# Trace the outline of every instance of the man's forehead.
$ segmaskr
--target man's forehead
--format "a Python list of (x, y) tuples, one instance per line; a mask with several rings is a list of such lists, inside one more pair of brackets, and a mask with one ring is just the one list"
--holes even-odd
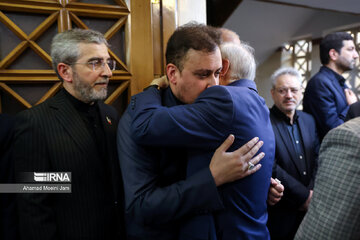
[(107, 58), (109, 57), (108, 48), (104, 43), (99, 44), (95, 43), (79, 43), (80, 55), (80, 57), (88, 57), (92, 58), (93, 57), (97, 57), (101, 58), (103, 57)]
[(343, 40), (343, 47), (354, 47), (355, 45), (353, 40)]
[(184, 59), (184, 67), (186, 66), (195, 69), (212, 69), (217, 67), (217, 65), (221, 64), (222, 61), (220, 51), (217, 47), (214, 51), (210, 52), (194, 50), (195, 49), (189, 49)]
[(281, 75), (277, 78), (276, 85), (294, 85), (298, 86), (296, 85), (301, 85), (299, 81), (296, 76), (294, 76), (290, 74), (285, 74)]

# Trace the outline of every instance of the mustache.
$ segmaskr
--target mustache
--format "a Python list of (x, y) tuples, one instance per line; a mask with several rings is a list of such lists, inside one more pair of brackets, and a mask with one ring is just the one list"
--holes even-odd
[(108, 84), (109, 82), (109, 78), (104, 78), (95, 82), (95, 86), (97, 84)]
[(283, 103), (290, 102), (295, 103), (296, 105), (296, 100), (294, 99), (286, 99), (288, 100), (284, 100)]

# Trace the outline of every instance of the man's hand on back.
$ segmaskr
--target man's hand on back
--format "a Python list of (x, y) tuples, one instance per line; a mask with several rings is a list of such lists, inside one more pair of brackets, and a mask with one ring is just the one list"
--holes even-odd
[[(261, 164), (257, 163), (266, 155), (262, 152), (255, 157), (254, 156), (264, 143), (256, 137), (251, 140), (240, 148), (233, 152), (225, 152), (231, 146), (234, 141), (234, 136), (230, 135), (217, 149), (214, 154), (212, 158), (209, 166), (216, 185), (217, 186), (243, 178), (256, 172), (261, 168)], [(250, 164), (255, 166), (253, 168), (249, 168)]]

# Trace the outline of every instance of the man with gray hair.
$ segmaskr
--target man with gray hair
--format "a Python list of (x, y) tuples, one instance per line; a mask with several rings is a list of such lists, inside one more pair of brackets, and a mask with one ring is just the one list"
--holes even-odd
[(312, 196), (316, 171), (319, 144), (314, 117), (309, 114), (296, 110), (302, 99), (301, 76), (297, 69), (286, 67), (275, 71), (271, 77), (272, 85), (271, 94), (274, 101), (274, 105), (270, 111), (270, 116), (273, 129), (275, 134), (276, 146), (275, 160), (273, 170), (272, 177), (279, 179), (284, 186), (284, 195), (280, 201), (273, 206), (269, 206), (269, 218), (268, 223), (271, 239), (289, 240), (293, 238), (300, 223), (306, 212)]
[(245, 43), (238, 44), (228, 42), (221, 44), (220, 48), (222, 57), (223, 64), (223, 68), (222, 72), (225, 72), (225, 75), (220, 75), (220, 85), (228, 85), (237, 80), (242, 79), (246, 79), (254, 81), (256, 73), (256, 65), (255, 60), (253, 55), (254, 49), (250, 46)]
[(25, 193), (18, 194), (18, 208), (20, 225), (19, 230), (22, 239), (97, 239), (122, 239), (123, 198), (121, 178), (116, 149), (116, 130), (118, 119), (117, 111), (112, 107), (101, 102), (107, 97), (107, 86), (116, 62), (109, 57), (107, 41), (101, 33), (90, 30), (74, 29), (57, 34), (53, 39), (51, 49), (53, 67), (63, 84), (63, 88), (53, 97), (39, 105), (19, 113), (15, 131), (13, 156), (15, 163), (15, 170), (17, 175), (27, 172), (70, 172), (71, 188), (71, 193), (49, 193), (45, 192)]

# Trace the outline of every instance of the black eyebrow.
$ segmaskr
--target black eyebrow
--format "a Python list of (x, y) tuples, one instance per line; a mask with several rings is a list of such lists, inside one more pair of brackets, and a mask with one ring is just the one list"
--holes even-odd
[(196, 70), (192, 73), (197, 74), (202, 74), (207, 73), (208, 74), (212, 72), (211, 70), (203, 69), (200, 69)]

